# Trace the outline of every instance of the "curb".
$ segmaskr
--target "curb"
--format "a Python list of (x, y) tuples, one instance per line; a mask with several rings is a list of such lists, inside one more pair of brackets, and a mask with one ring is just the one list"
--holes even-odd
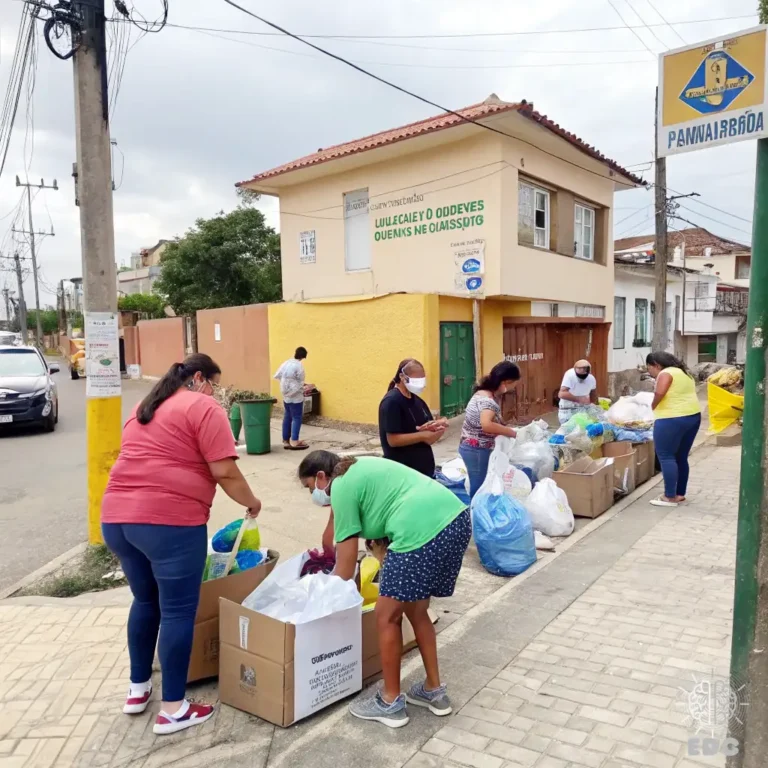
[(84, 552), (88, 546), (87, 541), (77, 545), (26, 576), (14, 584), (10, 586), (0, 590), (0, 601), (4, 600), (11, 597), (17, 592), (38, 580), (46, 576)]

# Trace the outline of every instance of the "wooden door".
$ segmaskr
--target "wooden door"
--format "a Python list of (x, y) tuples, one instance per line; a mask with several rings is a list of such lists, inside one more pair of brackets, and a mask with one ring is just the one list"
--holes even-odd
[(463, 412), (471, 396), (475, 380), (473, 327), (471, 323), (446, 322), (440, 324), (441, 334), (441, 367), (440, 371), (441, 381), (441, 414), (450, 418)]

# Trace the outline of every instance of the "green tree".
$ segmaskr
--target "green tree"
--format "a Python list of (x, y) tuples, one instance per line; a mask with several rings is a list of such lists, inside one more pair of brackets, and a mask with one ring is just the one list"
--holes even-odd
[(133, 311), (145, 314), (151, 319), (157, 319), (166, 317), (165, 310), (167, 303), (162, 296), (155, 294), (130, 294), (119, 298), (118, 303), (118, 310)]
[(169, 244), (161, 257), (162, 272), (155, 285), (156, 290), (167, 297), (168, 302), (177, 314), (189, 314), (201, 309), (269, 302), (279, 300), (282, 294), (279, 235), (272, 228), (266, 225), (264, 215), (246, 202), (228, 214), (221, 213), (210, 219), (199, 219), (184, 237)]
[[(56, 310), (40, 310), (42, 331), (45, 335), (58, 332), (58, 315)], [(32, 309), (27, 311), (27, 329), (36, 331), (37, 327), (37, 310)]]

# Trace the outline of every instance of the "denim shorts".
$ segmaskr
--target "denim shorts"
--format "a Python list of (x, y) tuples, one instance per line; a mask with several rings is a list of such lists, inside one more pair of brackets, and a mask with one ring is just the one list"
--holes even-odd
[(394, 599), (400, 602), (414, 602), (428, 599), (432, 597), (443, 598), (452, 596), (472, 532), (471, 518), (469, 510), (465, 510), (433, 539), (419, 549), (404, 553), (389, 551), (386, 556), (380, 579), (380, 595)]

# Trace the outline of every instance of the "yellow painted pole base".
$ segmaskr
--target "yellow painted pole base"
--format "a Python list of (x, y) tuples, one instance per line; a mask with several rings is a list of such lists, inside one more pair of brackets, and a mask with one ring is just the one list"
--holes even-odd
[(91, 545), (103, 544), (100, 520), (102, 499), (106, 488), (111, 468), (115, 462), (120, 451), (122, 422), (121, 396), (108, 398), (88, 398), (86, 412), (88, 488), (88, 540)]

